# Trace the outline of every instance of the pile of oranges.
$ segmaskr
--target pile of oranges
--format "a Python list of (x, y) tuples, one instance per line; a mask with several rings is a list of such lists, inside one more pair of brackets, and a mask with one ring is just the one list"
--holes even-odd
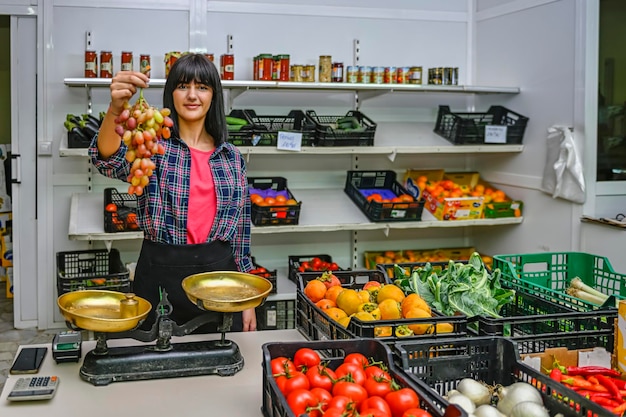
[(451, 180), (447, 179), (436, 181), (429, 181), (427, 176), (422, 175), (417, 178), (417, 185), (422, 192), (426, 191), (442, 203), (445, 198), (476, 197), (483, 197), (485, 203), (496, 203), (510, 201), (504, 191), (480, 183), (475, 185), (473, 188), (468, 185), (460, 185)]
[[(304, 289), (305, 296), (333, 320), (346, 328), (353, 317), (363, 321), (413, 319), (420, 319), (432, 317), (430, 306), (416, 292), (406, 295), (401, 288), (393, 284), (383, 284), (377, 281), (367, 281), (361, 289), (344, 288), (337, 277), (330, 272), (326, 272), (319, 277), (308, 282)], [(435, 329), (437, 333), (448, 333), (453, 331), (453, 327), (448, 323), (437, 323), (436, 327), (431, 323), (417, 322), (397, 326), (394, 335), (392, 326), (382, 326), (376, 327), (374, 332), (376, 337), (405, 336), (419, 335), (433, 332)]]
[(260, 206), (280, 206), (291, 205), (295, 206), (299, 204), (294, 198), (288, 198), (281, 194), (278, 194), (274, 196), (268, 196), (264, 197), (259, 194), (253, 193), (250, 195), (251, 203)]
[(413, 202), (414, 198), (410, 195), (406, 194), (401, 194), (398, 196), (391, 198), (385, 198), (379, 193), (373, 193), (366, 197), (367, 201), (373, 202), (384, 203), (390, 203)]

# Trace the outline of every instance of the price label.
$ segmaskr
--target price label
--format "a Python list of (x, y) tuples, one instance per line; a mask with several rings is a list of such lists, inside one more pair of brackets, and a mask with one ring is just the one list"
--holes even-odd
[(285, 132), (279, 131), (277, 139), (277, 149), (283, 150), (294, 151), (301, 151), (302, 133), (294, 132)]
[(500, 143), (502, 144), (506, 143), (507, 126), (494, 125), (486, 125), (485, 128), (485, 143)]

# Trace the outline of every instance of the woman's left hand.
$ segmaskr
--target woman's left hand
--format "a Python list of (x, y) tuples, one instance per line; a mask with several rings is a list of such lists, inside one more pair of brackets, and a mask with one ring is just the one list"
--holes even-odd
[(255, 309), (253, 307), (252, 309), (244, 310), (242, 313), (243, 326), (243, 330), (244, 332), (249, 331), (256, 331), (256, 324), (257, 326)]

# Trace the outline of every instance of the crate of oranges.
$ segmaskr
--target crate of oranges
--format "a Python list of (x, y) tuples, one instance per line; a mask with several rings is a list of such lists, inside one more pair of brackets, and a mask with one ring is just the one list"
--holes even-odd
[(298, 274), (297, 306), (296, 325), (300, 332), (311, 340), (367, 338), (376, 338), (386, 342), (393, 342), (401, 338), (467, 336), (467, 316), (444, 316), (434, 310), (416, 293), (405, 294), (401, 288), (393, 284), (388, 284), (382, 271), (362, 270), (350, 271), (306, 272)]
[(282, 177), (248, 177), (251, 206), (252, 223), (256, 226), (273, 225), (298, 225), (301, 206), (301, 202), (297, 201), (292, 193), (287, 187), (287, 180)]

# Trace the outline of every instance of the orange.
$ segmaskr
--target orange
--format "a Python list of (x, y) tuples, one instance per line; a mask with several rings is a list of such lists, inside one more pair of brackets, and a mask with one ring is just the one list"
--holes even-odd
[(307, 283), (304, 289), (305, 294), (313, 303), (317, 303), (319, 301), (324, 298), (326, 291), (326, 287), (323, 282), (316, 279), (313, 279)]
[(276, 199), (272, 197), (266, 197), (264, 200), (264, 203), (265, 201), (266, 205), (271, 206), (275, 204), (276, 204)]
[(378, 306), (380, 310), (382, 320), (391, 320), (400, 319), (401, 315), (400, 304), (396, 301), (394, 299), (388, 298), (379, 303)]
[(352, 289), (344, 289), (337, 297), (336, 302), (337, 306), (344, 311), (347, 315), (351, 315), (357, 312), (359, 306), (362, 302), (356, 290)]
[(388, 284), (381, 287), (378, 291), (377, 298), (378, 304), (387, 299), (392, 299), (397, 302), (401, 302), (405, 297), (404, 292), (397, 286), (392, 284)]
[(287, 200), (286, 200), (285, 204), (288, 205), (296, 205), (299, 203), (294, 199), (289, 199)]
[(324, 298), (315, 303), (317, 307), (318, 307), (323, 310), (333, 307), (336, 307), (336, 303), (326, 298)]
[(275, 197), (276, 204), (283, 205), (285, 205), (287, 200), (287, 198), (283, 195), (280, 194)]
[(258, 204), (263, 201), (263, 197), (258, 194), (251, 194), (250, 199), (253, 204)]
[(392, 334), (392, 327), (390, 326), (382, 326), (378, 327), (375, 327), (374, 332), (375, 337), (390, 337)]
[(383, 202), (382, 201), (383, 199), (381, 195), (377, 193), (374, 193), (367, 197), (367, 201)]
[(341, 286), (332, 286), (326, 290), (325, 298), (335, 303), (336, 304), (337, 295), (346, 289)]
[(405, 297), (405, 299), (401, 303), (401, 308), (402, 316), (406, 318), (406, 314), (411, 308), (418, 307), (430, 313), (431, 311), (429, 306), (417, 293), (412, 293)]
[(347, 315), (342, 309), (336, 307), (332, 307), (325, 310), (323, 311), (333, 320), (338, 321), (343, 318), (348, 316)]
[[(413, 307), (406, 313), (405, 318), (409, 319), (426, 318), (431, 318), (431, 313), (422, 309), (417, 307)], [(408, 328), (412, 330), (414, 334), (420, 335), (429, 332), (429, 329), (433, 326), (432, 323), (418, 323), (414, 324), (409, 324)]]

